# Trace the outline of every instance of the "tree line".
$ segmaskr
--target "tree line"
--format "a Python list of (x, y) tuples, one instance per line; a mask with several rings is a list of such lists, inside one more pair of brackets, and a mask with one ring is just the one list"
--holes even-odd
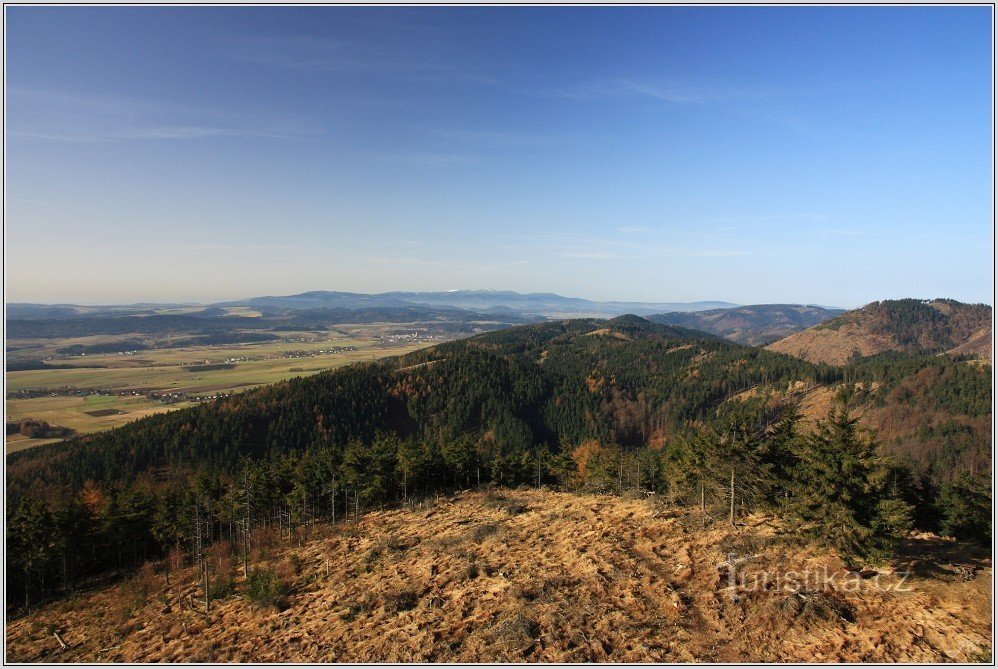
[(190, 563), (199, 563), (210, 546), (222, 541), (239, 557), (248, 555), (256, 530), (274, 530), (288, 542), (305, 540), (315, 523), (343, 521), (369, 509), (482, 485), (549, 485), (564, 489), (615, 493), (636, 490), (656, 493), (675, 503), (697, 508), (706, 521), (722, 519), (735, 524), (745, 513), (771, 511), (796, 520), (799, 531), (840, 551), (848, 560), (886, 557), (897, 539), (915, 526), (982, 542), (990, 541), (990, 493), (985, 486), (965, 478), (934, 489), (913, 477), (908, 469), (881, 456), (874, 441), (841, 406), (811, 433), (802, 434), (794, 409), (756, 410), (746, 406), (679, 436), (660, 449), (631, 449), (593, 439), (556, 450), (539, 447), (506, 451), (489, 436), (432, 442), (378, 431), (370, 441), (351, 440), (343, 447), (327, 445), (255, 459), (243, 458), (227, 473), (205, 469), (191, 476), (172, 472), (144, 475), (130, 483), (86, 484), (75, 493), (48, 501), (26, 496), (9, 507), (7, 522), (8, 556), (7, 586), (13, 602), (27, 606), (55, 593), (71, 591), (92, 576), (130, 570), (148, 560), (177, 555)]

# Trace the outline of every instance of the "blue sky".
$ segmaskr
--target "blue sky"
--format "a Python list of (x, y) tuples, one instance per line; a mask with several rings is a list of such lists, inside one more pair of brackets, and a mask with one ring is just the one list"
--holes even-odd
[(993, 302), (991, 9), (986, 7), (828, 8), (48, 8), (7, 8), (5, 253), (7, 300), (53, 302), (205, 301), (321, 289), (365, 292), (481, 288), (552, 292), (588, 298), (667, 301), (716, 299), (741, 303), (798, 302), (854, 306), (876, 299), (910, 296)]

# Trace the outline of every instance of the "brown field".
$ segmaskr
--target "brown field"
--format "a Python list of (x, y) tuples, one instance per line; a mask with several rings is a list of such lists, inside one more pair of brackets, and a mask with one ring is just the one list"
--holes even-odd
[[(253, 567), (271, 567), (292, 585), (285, 610), (254, 608), (245, 597), (245, 585), (235, 561), (222, 564), (235, 578), (235, 591), (204, 612), (192, 567), (173, 575), (171, 587), (151, 569), (120, 585), (77, 595), (7, 623), (7, 661), (50, 662), (386, 662), (650, 662), (792, 661), (797, 662), (962, 662), (990, 660), (992, 567), (987, 552), (929, 536), (911, 537), (901, 560), (828, 588), (750, 587), (762, 573), (845, 573), (837, 556), (793, 537), (776, 518), (752, 516), (736, 529), (655, 500), (520, 490), (496, 494), (466, 493), (413, 508), (372, 512), (354, 523), (311, 527), (311, 538), (293, 547), (258, 545)], [(731, 554), (744, 559), (735, 570), (747, 587), (732, 589), (725, 563)], [(914, 570), (904, 582), (895, 569)], [(69, 646), (62, 651), (53, 631)]]

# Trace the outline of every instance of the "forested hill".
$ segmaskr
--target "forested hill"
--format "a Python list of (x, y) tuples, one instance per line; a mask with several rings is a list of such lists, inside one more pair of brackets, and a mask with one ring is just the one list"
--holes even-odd
[(793, 355), (810, 361), (842, 365), (857, 358), (889, 351), (899, 351), (911, 354), (948, 352), (990, 359), (992, 335), (992, 307), (984, 304), (966, 304), (954, 300), (940, 299), (930, 300), (902, 299), (874, 302), (860, 309), (847, 312), (802, 332), (791, 335), (768, 346), (770, 350)]
[(794, 401), (793, 388), (845, 388), (844, 379), (866, 390), (848, 395), (854, 405), (919, 407), (929, 418), (920, 440), (912, 440), (910, 459), (929, 467), (923, 452), (946, 451), (947, 471), (981, 461), (989, 436), (977, 426), (990, 404), (990, 376), (946, 357), (929, 356), (878, 361), (853, 368), (834, 368), (761, 349), (742, 346), (697, 331), (651, 323), (634, 315), (607, 320), (581, 319), (519, 326), (429, 348), (398, 358), (326, 372), (139, 421), (122, 428), (8, 456), (8, 495), (17, 495), (31, 488), (47, 496), (79, 488), (86, 480), (101, 483), (128, 481), (143, 473), (158, 476), (205, 469), (232, 473), (242, 457), (256, 459), (323, 446), (341, 448), (355, 438), (370, 443), (380, 431), (439, 445), (465, 444), (489, 475), (508, 482), (526, 475), (519, 465), (539, 448), (549, 453), (564, 453), (589, 440), (630, 448), (659, 447), (673, 436), (711, 421), (741, 402), (727, 401), (748, 390), (770, 406)]
[(676, 312), (657, 314), (647, 317), (654, 322), (687, 327), (715, 334), (739, 343), (754, 346), (762, 346), (828, 320), (842, 313), (843, 309), (834, 309), (811, 305), (783, 304), (763, 304), (689, 312)]
[(85, 481), (108, 482), (166, 468), (232, 470), (241, 456), (256, 458), (327, 444), (342, 446), (354, 438), (370, 441), (379, 430), (441, 443), (465, 439), (492, 450), (497, 473), (539, 446), (555, 452), (559, 446), (594, 439), (634, 446), (661, 439), (692, 421), (706, 419), (724, 399), (761, 383), (781, 383), (802, 378), (822, 382), (833, 380), (835, 371), (760, 349), (744, 347), (698, 332), (625, 316), (610, 320), (587, 319), (550, 322), (507, 329), (423, 350), (402, 357), (323, 373), (139, 421), (119, 429), (8, 456), (9, 494), (35, 486), (76, 488)]

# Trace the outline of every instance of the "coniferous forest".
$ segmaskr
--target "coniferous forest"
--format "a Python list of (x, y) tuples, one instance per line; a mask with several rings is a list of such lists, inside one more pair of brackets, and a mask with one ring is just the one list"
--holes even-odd
[[(7, 456), (7, 585), (11, 603), (24, 608), (99, 577), (115, 577), (151, 559), (191, 560), (221, 540), (238, 554), (262, 531), (278, 532), (292, 540), (317, 521), (341, 519), (364, 510), (475, 486), (545, 486), (613, 493), (642, 490), (737, 523), (739, 517), (759, 509), (793, 518), (800, 530), (857, 561), (888, 557), (895, 539), (915, 527), (971, 541), (990, 542), (990, 370), (949, 356), (892, 353), (869, 357), (841, 367), (813, 364), (774, 352), (743, 346), (695, 331), (625, 316), (609, 320), (585, 319), (526, 325), (432, 347), (401, 357), (322, 373), (134, 422), (121, 428)], [(809, 421), (801, 415), (800, 396), (818, 387), (835, 392), (831, 409)]]

